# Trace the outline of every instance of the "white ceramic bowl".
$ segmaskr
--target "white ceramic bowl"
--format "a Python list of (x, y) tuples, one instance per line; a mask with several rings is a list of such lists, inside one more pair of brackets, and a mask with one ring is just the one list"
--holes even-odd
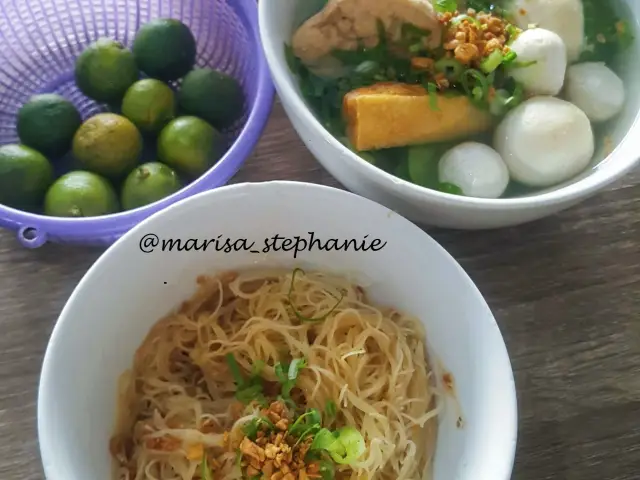
[[(412, 220), (423, 224), (462, 229), (483, 229), (510, 226), (532, 221), (566, 209), (592, 196), (623, 176), (636, 166), (640, 157), (640, 64), (630, 61), (623, 65), (621, 74), (628, 92), (625, 110), (607, 131), (615, 150), (607, 157), (604, 148), (597, 152), (592, 168), (569, 182), (541, 192), (519, 198), (491, 200), (450, 195), (421, 187), (402, 180), (373, 166), (356, 155), (328, 133), (305, 104), (295, 79), (287, 66), (284, 54), (284, 43), (290, 43), (293, 28), (305, 17), (304, 9), (310, 10), (319, 0), (270, 0), (259, 2), (259, 18), (262, 43), (276, 88), (285, 110), (298, 134), (312, 153), (329, 172), (348, 189), (381, 203)], [(624, 16), (632, 21), (640, 33), (640, 3), (636, 0), (623, 0), (629, 11)], [(640, 58), (640, 34), (628, 55), (629, 59)]]
[[(148, 218), (116, 242), (88, 271), (66, 304), (55, 327), (44, 360), (38, 398), (38, 429), (43, 466), (48, 480), (110, 480), (109, 438), (115, 417), (116, 382), (119, 375), (130, 366), (134, 352), (153, 323), (194, 293), (196, 275), (224, 270), (258, 266), (274, 266), (314, 268), (356, 276), (367, 288), (374, 299), (418, 315), (426, 325), (430, 350), (455, 377), (465, 426), (457, 429), (455, 404), (449, 398), (440, 426), (435, 463), (435, 480), (508, 480), (511, 475), (517, 436), (516, 394), (509, 358), (496, 322), (477, 288), (453, 258), (424, 232), (404, 218), (367, 199), (336, 189), (292, 181), (228, 186), (188, 198)], [(206, 251), (162, 251), (161, 246), (146, 254), (154, 240), (229, 238), (256, 241), (255, 249), (262, 249), (263, 239), (278, 234), (285, 237), (306, 236), (311, 231), (320, 239), (378, 238), (387, 245), (379, 251), (359, 252), (303, 251), (294, 259), (293, 252), (247, 253), (223, 253), (211, 248)]]

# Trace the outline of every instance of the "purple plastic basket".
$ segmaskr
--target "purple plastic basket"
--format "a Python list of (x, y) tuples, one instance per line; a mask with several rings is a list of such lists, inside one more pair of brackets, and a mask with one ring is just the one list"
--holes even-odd
[(197, 65), (221, 69), (239, 80), (245, 92), (246, 102), (244, 115), (232, 129), (224, 132), (232, 145), (224, 157), (205, 174), (178, 192), (160, 201), (135, 210), (95, 218), (58, 218), (28, 213), (0, 205), (0, 226), (16, 231), (20, 242), (27, 248), (36, 248), (47, 242), (93, 245), (109, 245), (144, 218), (188, 196), (224, 185), (237, 171), (253, 150), (267, 122), (273, 102), (274, 90), (259, 39), (256, 0), (0, 0), (0, 129), (0, 144), (19, 143), (15, 125), (18, 109), (32, 95), (38, 93), (59, 93), (76, 105), (84, 119), (106, 109), (83, 95), (74, 84), (74, 64), (77, 57), (86, 46), (103, 35), (119, 40), (130, 48), (139, 26), (155, 18), (177, 18), (189, 26), (197, 40), (198, 52)]

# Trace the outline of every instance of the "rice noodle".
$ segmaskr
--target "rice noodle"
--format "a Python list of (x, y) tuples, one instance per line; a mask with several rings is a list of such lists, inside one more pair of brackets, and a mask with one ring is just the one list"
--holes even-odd
[[(437, 392), (425, 350), (425, 334), (419, 320), (391, 309), (378, 307), (368, 302), (362, 288), (342, 278), (319, 273), (296, 274), (282, 271), (250, 272), (198, 277), (198, 291), (176, 311), (156, 323), (136, 353), (132, 368), (121, 377), (118, 418), (111, 444), (115, 480), (201, 480), (200, 469), (204, 451), (218, 467), (216, 477), (228, 480), (243, 478), (234, 453), (224, 446), (223, 438), (241, 435), (242, 425), (256, 417), (256, 411), (240, 404), (234, 399), (235, 385), (224, 356), (231, 353), (246, 374), (258, 360), (266, 363), (260, 375), (268, 382), (276, 382), (275, 363), (305, 357), (308, 365), (300, 371), (295, 390), (299, 404), (323, 411), (328, 400), (337, 404), (337, 414), (331, 428), (354, 425), (365, 438), (366, 450), (356, 464), (339, 467), (335, 478), (357, 480), (414, 480), (431, 478), (432, 462), (437, 432)], [(316, 322), (301, 321), (293, 309), (306, 318), (328, 317)]]

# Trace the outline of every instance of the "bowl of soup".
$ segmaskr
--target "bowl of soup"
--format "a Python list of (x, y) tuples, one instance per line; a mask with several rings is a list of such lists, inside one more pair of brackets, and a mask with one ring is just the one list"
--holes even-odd
[(38, 434), (46, 480), (94, 479), (107, 480), (313, 479), (430, 480), (510, 480), (517, 439), (516, 392), (508, 352), (491, 310), (470, 278), (447, 252), (418, 227), (383, 206), (343, 190), (295, 181), (226, 186), (187, 198), (146, 219), (111, 246), (83, 277), (60, 314), (45, 354), (38, 395)]
[(495, 228), (525, 223), (556, 213), (592, 196), (634, 169), (640, 156), (639, 94), (640, 68), (634, 60), (640, 53), (639, 4), (622, 0), (472, 0), (464, 1), (396, 0), (384, 2), (365, 2), (358, 0), (273, 1), (260, 4), (260, 25), (262, 42), (280, 99), (297, 133), (320, 163), (348, 189), (373, 199), (418, 222), (444, 227), (467, 229)]

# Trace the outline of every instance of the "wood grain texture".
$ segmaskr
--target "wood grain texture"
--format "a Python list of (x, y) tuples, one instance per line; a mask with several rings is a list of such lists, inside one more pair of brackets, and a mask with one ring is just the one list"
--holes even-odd
[[(431, 229), (427, 231), (461, 263), (485, 295), (498, 320), (511, 355), (518, 390), (520, 425), (514, 480), (638, 480), (640, 476), (640, 172), (635, 172), (608, 190), (581, 205), (556, 216), (516, 228), (482, 232), (462, 232)], [(0, 480), (39, 480), (43, 478), (37, 443), (35, 402), (42, 358), (52, 327), (69, 294), (102, 249), (48, 245), (32, 252), (21, 248), (12, 233), (2, 231), (0, 241)], [(252, 156), (232, 182), (286, 179), (338, 185), (316, 162), (293, 131), (280, 106), (276, 105), (263, 139)]]

